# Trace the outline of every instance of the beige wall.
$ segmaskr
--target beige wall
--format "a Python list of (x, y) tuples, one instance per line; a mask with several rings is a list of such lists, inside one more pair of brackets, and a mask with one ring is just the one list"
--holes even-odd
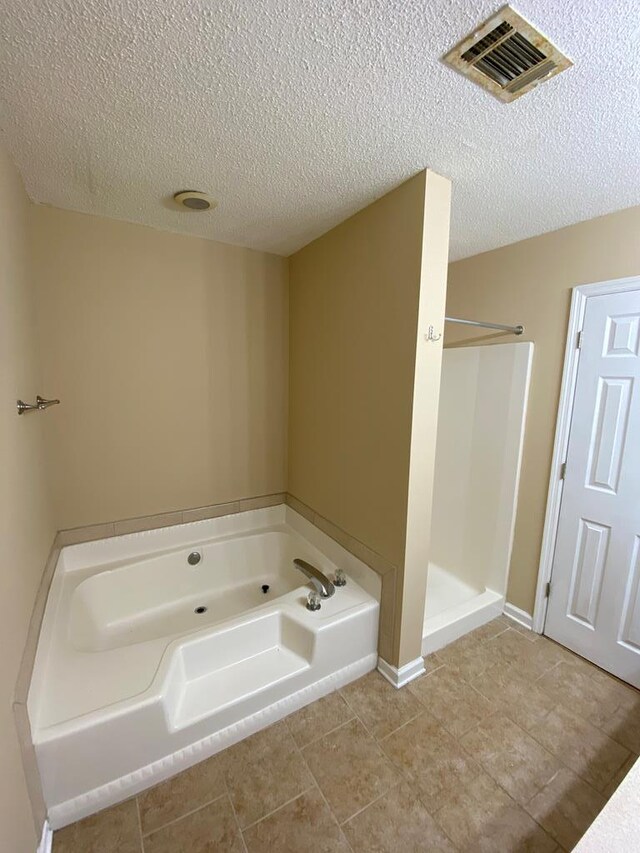
[(410, 430), (420, 275), (424, 181), (417, 176), (290, 257), (290, 353), (289, 492), (397, 566), (404, 556)]
[(223, 502), (245, 497), (283, 491), (286, 484), (287, 338), (287, 260), (280, 257), (205, 240), (160, 232), (141, 226), (44, 207), (32, 207), (34, 254), (37, 283), (39, 337), (43, 356), (43, 394), (61, 398), (62, 404), (46, 413), (49, 467), (58, 527), (64, 528)]
[(40, 412), (17, 416), (15, 405), (17, 398), (33, 401), (42, 388), (38, 372), (33, 288), (29, 264), (28, 237), (28, 202), (16, 170), (0, 146), (0, 542), (0, 849), (14, 853), (34, 853), (37, 843), (12, 712), (13, 693), (36, 592), (55, 531), (45, 480), (43, 456), (43, 434), (47, 426)]
[[(407, 539), (407, 512), (418, 318), (420, 304), (427, 173), (421, 173), (290, 257), (290, 353), (289, 492), (332, 523), (384, 558), (376, 563), (383, 577), (383, 609), (380, 644), (381, 654), (392, 664), (399, 659), (401, 624), (393, 613), (406, 591), (402, 577)], [(439, 378), (439, 346), (430, 353)], [(428, 527), (428, 507), (424, 508), (422, 528)], [(442, 314), (442, 293), (434, 312)]]
[[(640, 208), (636, 207), (582, 223), (451, 264), (449, 270), (447, 313), (451, 315), (507, 323), (522, 323), (525, 327), (524, 340), (535, 341), (535, 349), (515, 535), (508, 592), (510, 602), (530, 613), (533, 609), (567, 328), (571, 288), (578, 285), (640, 274)], [(448, 324), (445, 345), (469, 341), (491, 343), (515, 338)]]

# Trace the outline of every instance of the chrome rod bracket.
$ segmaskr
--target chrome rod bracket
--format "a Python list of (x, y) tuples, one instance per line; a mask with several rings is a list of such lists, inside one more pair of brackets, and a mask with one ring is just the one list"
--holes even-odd
[(19, 399), (17, 402), (17, 411), (18, 415), (21, 415), (28, 411), (35, 410), (37, 411), (40, 407), (36, 404), (32, 404), (26, 403)]

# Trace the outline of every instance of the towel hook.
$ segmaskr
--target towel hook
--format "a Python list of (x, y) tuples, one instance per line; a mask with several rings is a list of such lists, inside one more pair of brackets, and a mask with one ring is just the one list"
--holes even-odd
[(434, 335), (434, 329), (433, 325), (428, 325), (428, 333), (424, 337), (426, 342), (437, 342), (442, 336), (442, 334)]
[(35, 404), (25, 403), (22, 399), (17, 400), (17, 411), (18, 415), (21, 415), (28, 411), (32, 411), (36, 410), (39, 411), (44, 410), (51, 406), (61, 403), (59, 399), (46, 399), (38, 395), (37, 395)]

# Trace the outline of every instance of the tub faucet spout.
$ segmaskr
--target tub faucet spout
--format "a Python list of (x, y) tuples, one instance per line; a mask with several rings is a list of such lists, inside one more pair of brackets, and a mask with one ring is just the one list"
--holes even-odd
[(326, 598), (330, 597), (335, 593), (335, 589), (334, 585), (324, 573), (311, 564), (300, 558), (295, 558), (293, 561), (295, 566), (309, 579), (316, 590), (322, 598)]

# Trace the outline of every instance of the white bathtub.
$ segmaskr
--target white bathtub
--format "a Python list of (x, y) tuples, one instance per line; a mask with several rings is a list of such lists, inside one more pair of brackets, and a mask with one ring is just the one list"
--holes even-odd
[[(371, 570), (289, 508), (282, 506), (68, 547), (60, 555), (46, 609), (28, 701), (34, 743), (51, 824), (56, 828), (121, 800), (206, 757), (376, 667), (379, 580)], [(310, 613), (304, 605), (310, 586), (291, 562), (301, 556), (332, 576), (338, 565), (348, 573), (348, 584), (322, 603), (322, 610)], [(187, 558), (193, 550), (202, 554), (198, 565), (190, 565)]]

